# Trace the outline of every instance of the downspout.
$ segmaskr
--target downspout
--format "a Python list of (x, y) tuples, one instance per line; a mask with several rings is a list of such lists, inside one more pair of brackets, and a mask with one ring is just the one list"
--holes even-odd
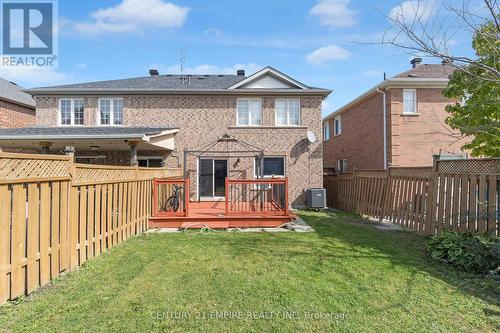
[(383, 91), (379, 89), (381, 88), (377, 88), (376, 91), (382, 94), (383, 98), (383, 154), (384, 166), (384, 170), (387, 170), (388, 165), (387, 160), (387, 117), (386, 96), (386, 92), (385, 90)]

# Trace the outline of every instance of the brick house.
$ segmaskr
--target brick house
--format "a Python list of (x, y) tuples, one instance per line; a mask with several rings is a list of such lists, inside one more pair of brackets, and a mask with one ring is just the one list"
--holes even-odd
[(465, 141), (457, 139), (457, 133), (444, 123), (447, 116), (445, 106), (454, 102), (445, 98), (442, 93), (448, 82), (448, 76), (454, 71), (453, 67), (443, 64), (421, 64), (421, 58), (411, 60), (412, 68), (390, 79), (387, 79), (323, 119), (323, 152), (325, 173), (349, 172), (355, 169), (383, 169), (389, 166), (425, 166), (432, 165), (433, 155), (466, 155), (460, 150)]
[[(321, 102), (332, 91), (308, 86), (270, 67), (267, 67), (249, 76), (239, 69), (236, 75), (161, 75), (154, 69), (145, 77), (77, 84), (31, 89), (27, 91), (37, 98), (36, 128), (0, 130), (0, 146), (33, 149), (54, 153), (62, 153), (66, 146), (74, 146), (76, 162), (102, 164), (183, 167), (190, 180), (190, 198), (217, 198), (224, 194), (224, 178), (254, 179), (259, 171), (261, 177), (286, 176), (289, 180), (290, 203), (296, 206), (304, 204), (303, 193), (307, 188), (322, 186), (322, 141), (309, 142), (306, 135), (310, 130), (319, 137), (321, 133)], [(233, 157), (226, 151), (231, 144), (233, 152), (237, 150), (236, 143), (262, 151), (264, 157), (257, 162), (255, 156)], [(223, 148), (215, 155), (207, 156), (188, 152), (200, 151), (204, 145), (221, 140)]]
[(1, 78), (0, 79), (0, 128), (12, 128), (32, 126), (35, 125), (35, 101), (32, 96), (22, 91), (22, 89), (14, 83)]

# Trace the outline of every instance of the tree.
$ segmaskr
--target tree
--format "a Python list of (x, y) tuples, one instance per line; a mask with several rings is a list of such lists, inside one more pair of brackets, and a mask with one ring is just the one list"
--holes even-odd
[[(473, 137), (472, 141), (464, 145), (463, 149), (470, 149), (473, 156), (500, 156), (500, 84), (494, 80), (482, 78), (490, 76), (490, 72), (485, 68), (471, 63), (463, 70), (456, 70), (451, 76), (447, 87), (444, 92), (445, 97), (461, 100), (465, 102), (446, 106), (446, 111), (451, 114), (446, 120), (447, 124), (458, 130), (464, 135), (468, 135)], [(498, 57), (500, 49), (500, 39), (494, 35), (495, 27), (493, 21), (483, 25), (473, 39), (473, 46), (479, 61), (489, 67), (499, 69)]]
[[(463, 0), (460, 4), (443, 1), (410, 0), (403, 3), (392, 11), (388, 18), (392, 22), (393, 28), (386, 31), (381, 44), (389, 44), (416, 56), (424, 55), (440, 59), (445, 63), (456, 68), (444, 92), (445, 96), (462, 101), (446, 108), (450, 115), (445, 122), (454, 129), (459, 130), (462, 136), (471, 136), (471, 142), (464, 145), (463, 149), (470, 149), (473, 156), (500, 156), (500, 106), (499, 102), (500, 78), (500, 12), (497, 0), (483, 0), (483, 6), (478, 7), (471, 5), (472, 1)], [(476, 57), (453, 54), (450, 47), (453, 36), (467, 31), (472, 37), (472, 45), (475, 51)]]

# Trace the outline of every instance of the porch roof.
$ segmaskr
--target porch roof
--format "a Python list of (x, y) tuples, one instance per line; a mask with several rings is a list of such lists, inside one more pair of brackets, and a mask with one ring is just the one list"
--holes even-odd
[(109, 150), (129, 150), (132, 143), (137, 145), (137, 149), (164, 150), (173, 150), (174, 146), (174, 136), (180, 130), (175, 126), (163, 127), (128, 127), (106, 126), (95, 127), (79, 126), (60, 126), (58, 127), (32, 127), (20, 128), (0, 129), (0, 147), (5, 148), (28, 149), (33, 149), (42, 146), (48, 146), (54, 149), (64, 149), (65, 146), (74, 146), (76, 150), (94, 150), (98, 151)]

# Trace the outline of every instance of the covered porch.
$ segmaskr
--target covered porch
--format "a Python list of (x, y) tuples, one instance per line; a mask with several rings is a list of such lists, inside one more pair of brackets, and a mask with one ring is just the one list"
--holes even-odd
[(44, 154), (53, 154), (62, 153), (75, 155), (76, 162), (91, 164), (122, 165), (130, 165), (135, 166), (140, 164), (140, 158), (142, 154), (154, 152), (160, 157), (162, 164), (165, 156), (175, 149), (175, 136), (180, 130), (174, 127), (119, 127), (101, 126), (93, 127), (59, 126), (57, 127), (35, 127), (4, 129), (0, 129), (0, 148), (9, 150), (22, 151), (34, 151)]

